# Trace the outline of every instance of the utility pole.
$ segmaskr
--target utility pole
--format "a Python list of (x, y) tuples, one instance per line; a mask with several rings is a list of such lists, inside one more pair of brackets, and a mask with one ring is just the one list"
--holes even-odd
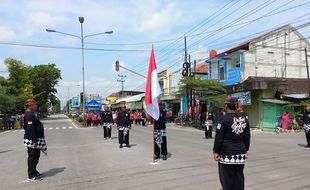
[(305, 54), (306, 68), (307, 72), (308, 86), (308, 95), (309, 97), (308, 98), (310, 99), (310, 81), (309, 66), (308, 61), (307, 48), (304, 48)]
[(123, 74), (117, 76), (121, 78), (117, 79), (117, 82), (121, 82), (121, 89), (122, 87), (121, 93), (121, 97), (123, 97), (124, 85), (125, 80), (126, 76), (127, 75), (121, 75)]
[[(187, 104), (186, 108), (187, 109), (186, 111), (188, 115), (189, 113), (188, 114), (189, 109), (190, 104), (191, 106), (190, 97), (190, 91), (188, 85), (186, 85), (186, 96)], [(184, 40), (184, 60), (183, 69), (185, 65), (187, 62), (188, 64), (187, 45), (187, 40), (185, 35)], [(189, 73), (188, 72), (189, 71), (187, 68), (187, 72), (183, 75), (184, 77), (188, 77)]]
[(286, 51), (286, 38), (287, 34), (285, 31), (284, 38), (284, 76), (286, 79), (287, 75), (287, 66)]

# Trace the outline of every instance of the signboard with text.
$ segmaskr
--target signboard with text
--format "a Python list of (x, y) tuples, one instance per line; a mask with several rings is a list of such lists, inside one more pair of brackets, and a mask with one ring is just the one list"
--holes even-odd
[(79, 108), (80, 106), (80, 101), (79, 97), (72, 97), (71, 102), (71, 107), (74, 108)]

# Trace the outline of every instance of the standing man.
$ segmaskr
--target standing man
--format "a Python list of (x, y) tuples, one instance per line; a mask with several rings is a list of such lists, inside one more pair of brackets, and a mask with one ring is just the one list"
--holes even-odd
[(162, 102), (159, 103), (160, 114), (159, 118), (156, 122), (155, 120), (154, 128), (155, 126), (154, 137), (154, 157), (155, 159), (159, 159), (160, 157), (160, 153), (162, 154), (163, 158), (163, 160), (167, 160), (167, 147), (166, 128), (166, 111), (164, 110), (164, 106)]
[(104, 139), (110, 138), (111, 140), (111, 134), (113, 118), (112, 113), (109, 109), (108, 105), (105, 105), (104, 107), (104, 111), (100, 113), (101, 120), (101, 124), (103, 127)]
[(214, 116), (211, 111), (210, 107), (207, 107), (207, 109), (204, 114), (204, 118), (205, 130), (205, 138), (207, 139), (212, 138), (212, 128), (214, 121)]
[(42, 124), (39, 119), (35, 116), (34, 112), (37, 110), (37, 105), (34, 99), (28, 99), (25, 103), (25, 108), (26, 110), (24, 116), (24, 128), (25, 132), (24, 137), (24, 144), (27, 148), (28, 156), (28, 180), (41, 180), (42, 178), (41, 179), (42, 174), (38, 172), (36, 168), (39, 161), (40, 153), (40, 148), (43, 152), (46, 151), (46, 144), (44, 138), (44, 128)]
[(124, 103), (123, 105), (122, 103), (120, 112), (118, 113), (117, 120), (117, 126), (119, 133), (118, 131), (119, 144), (120, 144), (119, 148), (123, 148), (123, 144), (125, 143), (127, 145), (125, 146), (129, 148), (131, 147), (129, 143), (129, 131), (131, 128), (130, 116), (128, 112), (126, 111), (126, 107)]
[(247, 156), (250, 144), (250, 129), (249, 122), (244, 113), (237, 113), (238, 102), (235, 98), (228, 96), (225, 101), (226, 115), (221, 118), (217, 126), (216, 133), (213, 150), (214, 154), (214, 158), (218, 163), (220, 181), (223, 188), (223, 190), (244, 190), (244, 176), (243, 171)]
[(306, 135), (307, 145), (305, 148), (310, 149), (310, 102), (306, 104), (305, 108), (305, 112), (303, 118), (303, 127), (305, 131)]

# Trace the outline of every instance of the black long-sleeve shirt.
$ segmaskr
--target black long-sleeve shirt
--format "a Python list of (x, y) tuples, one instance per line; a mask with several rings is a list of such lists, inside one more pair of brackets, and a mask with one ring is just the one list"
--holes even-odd
[(155, 130), (162, 130), (166, 129), (166, 111), (162, 110), (160, 110), (160, 115), (158, 120), (156, 121), (155, 122)]
[(100, 115), (101, 119), (101, 122), (104, 123), (112, 123), (113, 119), (112, 112), (110, 111), (103, 111), (103, 113), (102, 111)]
[(309, 125), (310, 125), (310, 112), (305, 112), (303, 118), (303, 125), (306, 125), (304, 124)]
[(131, 127), (130, 114), (128, 112), (124, 111), (125, 112), (121, 111), (118, 113), (117, 120), (117, 126), (120, 127)]
[(35, 115), (34, 113), (30, 112), (26, 112), (24, 115), (24, 128), (25, 132), (24, 139), (27, 139), (32, 141), (32, 143), (36, 143), (38, 138), (44, 138), (44, 129), (43, 125), (40, 121)]
[(249, 150), (250, 144), (250, 128), (247, 114), (243, 112), (241, 113), (228, 113), (224, 116), (221, 119), (217, 127), (216, 132), (213, 151), (221, 155), (229, 155), (244, 154)]

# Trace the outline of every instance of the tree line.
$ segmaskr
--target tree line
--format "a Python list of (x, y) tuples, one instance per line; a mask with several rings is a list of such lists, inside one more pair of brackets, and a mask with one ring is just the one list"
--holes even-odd
[(61, 78), (61, 71), (57, 68), (55, 64), (44, 64), (33, 66), (29, 66), (25, 65), (22, 61), (11, 58), (6, 58), (4, 63), (7, 67), (9, 74), (7, 78), (0, 76), (0, 113), (20, 113), (24, 111), (24, 101), (29, 98), (33, 98), (37, 101), (38, 107), (38, 112), (43, 113), (47, 113), (50, 108), (52, 108), (56, 111), (60, 111), (60, 100), (54, 95), (57, 93), (57, 89), (55, 87)]

